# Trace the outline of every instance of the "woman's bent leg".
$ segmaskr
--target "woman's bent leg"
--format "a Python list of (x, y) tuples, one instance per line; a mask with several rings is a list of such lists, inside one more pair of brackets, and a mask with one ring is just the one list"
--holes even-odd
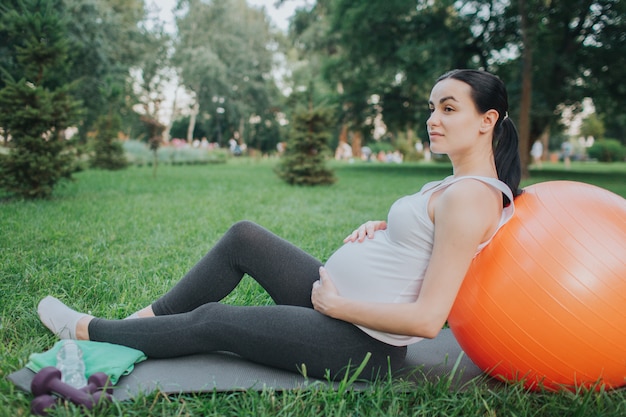
[(221, 300), (235, 288), (246, 273), (259, 282), (277, 304), (297, 305), (311, 307), (310, 295), (313, 282), (319, 278), (319, 269), (321, 262), (292, 244), (250, 221), (241, 221), (232, 226), (211, 250), (188, 272), (185, 277), (166, 294), (155, 302), (152, 307), (156, 315), (174, 314), (191, 311), (204, 304)]
[(141, 350), (150, 357), (160, 358), (218, 351), (229, 351), (255, 362), (296, 372), (305, 365), (308, 376), (324, 378), (327, 369), (332, 379), (341, 378), (348, 366), (354, 368), (360, 365), (369, 351), (372, 355), (362, 375), (364, 379), (387, 373), (389, 367), (400, 367), (406, 353), (406, 348), (391, 346), (373, 339), (352, 324), (331, 318), (309, 308), (283, 305), (269, 306), (235, 306), (216, 303), (208, 303), (191, 312), (136, 320), (112, 321), (99, 319), (92, 320), (88, 328), (91, 340), (121, 344)]

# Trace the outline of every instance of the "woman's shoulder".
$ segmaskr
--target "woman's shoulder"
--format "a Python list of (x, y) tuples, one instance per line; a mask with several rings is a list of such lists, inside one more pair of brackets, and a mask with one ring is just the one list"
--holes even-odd
[(450, 200), (460, 204), (470, 204), (475, 203), (479, 204), (491, 196), (497, 196), (500, 191), (499, 187), (495, 187), (488, 181), (483, 181), (480, 179), (472, 177), (459, 177), (442, 187), (442, 196), (446, 196), (446, 200)]
[[(499, 216), (500, 220), (498, 228), (508, 221), (514, 215), (514, 206), (511, 191), (506, 184), (496, 178), (473, 176), (460, 177), (446, 187), (441, 196), (440, 203), (448, 206), (445, 211), (452, 213), (456, 212), (458, 216), (472, 218), (484, 218), (489, 223), (494, 216)], [(503, 208), (502, 205), (502, 196), (504, 193), (512, 202)]]
[(502, 181), (497, 178), (474, 175), (469, 175), (465, 176), (454, 177), (445, 180), (442, 184), (443, 186), (457, 190), (461, 190), (478, 192), (482, 194), (483, 192), (487, 193), (491, 188), (491, 191), (496, 190), (503, 194), (511, 201), (513, 201), (513, 196), (509, 187)]
[(499, 190), (480, 181), (464, 178), (455, 181), (444, 189), (433, 203), (433, 220), (435, 227), (447, 233), (460, 234), (467, 240), (475, 240), (477, 245), (484, 241), (497, 226), (502, 212), (502, 195)]

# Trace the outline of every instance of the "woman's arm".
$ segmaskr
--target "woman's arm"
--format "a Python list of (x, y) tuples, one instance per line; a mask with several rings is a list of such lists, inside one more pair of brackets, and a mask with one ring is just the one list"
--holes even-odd
[(433, 212), (435, 223), (435, 232), (433, 252), (417, 302), (400, 304), (360, 302), (342, 297), (337, 291), (331, 278), (323, 268), (320, 272), (321, 282), (315, 285), (312, 292), (312, 301), (315, 309), (329, 316), (373, 329), (390, 333), (430, 338), (435, 337), (446, 321), (464, 277), (480, 243), (486, 240), (498, 226), (501, 210), (501, 197), (500, 193), (478, 181), (468, 180), (459, 182), (449, 187), (434, 200)]

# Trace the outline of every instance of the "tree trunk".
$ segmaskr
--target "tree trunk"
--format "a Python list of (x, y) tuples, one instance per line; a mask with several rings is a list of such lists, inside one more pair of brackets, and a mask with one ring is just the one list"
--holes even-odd
[(352, 147), (352, 153), (354, 157), (356, 157), (360, 158), (361, 155), (362, 141), (363, 136), (362, 131), (358, 130), (354, 132), (351, 145)]
[(170, 132), (177, 115), (177, 99), (178, 87), (177, 85), (174, 91), (174, 96), (171, 109), (171, 113), (169, 121), (165, 130), (163, 134), (163, 139), (164, 143), (169, 143), (171, 138), (170, 137)]
[(343, 155), (343, 144), (347, 144), (348, 142), (348, 128), (347, 124), (343, 123), (341, 129), (338, 140), (338, 144), (337, 147), (335, 151), (335, 159), (339, 160), (342, 159)]
[(520, 103), (520, 111), (518, 124), (519, 134), (519, 147), (522, 171), (522, 178), (527, 178), (529, 175), (528, 167), (530, 162), (530, 157), (529, 153), (530, 147), (530, 114), (532, 103), (532, 42), (528, 33), (529, 25), (526, 9), (526, 0), (518, 0), (518, 10), (520, 17), (520, 28), (522, 36), (522, 87)]
[(539, 139), (541, 142), (543, 146), (543, 151), (542, 160), (548, 160), (549, 154), (549, 147), (548, 149), (551, 129), (550, 125), (548, 124), (544, 129), (539, 137)]
[(413, 123), (409, 123), (407, 127), (406, 134), (407, 145), (408, 149), (414, 149), (415, 136), (415, 132), (413, 127)]
[(197, 100), (194, 104), (190, 117), (187, 133), (187, 137), (186, 140), (190, 145), (193, 141), (193, 133), (195, 128), (196, 118), (199, 111), (199, 103)]
[(238, 142), (241, 146), (242, 145), (245, 143), (245, 135), (244, 137), (245, 129), (245, 124), (244, 119), (245, 118), (241, 117), (239, 123), (239, 137)]

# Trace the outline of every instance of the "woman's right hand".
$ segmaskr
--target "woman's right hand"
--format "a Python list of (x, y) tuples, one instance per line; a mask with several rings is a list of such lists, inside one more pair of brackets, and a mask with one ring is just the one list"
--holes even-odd
[(363, 224), (344, 239), (344, 243), (353, 242), (363, 242), (366, 237), (373, 238), (376, 231), (380, 230), (384, 230), (388, 227), (386, 221), (369, 221)]

